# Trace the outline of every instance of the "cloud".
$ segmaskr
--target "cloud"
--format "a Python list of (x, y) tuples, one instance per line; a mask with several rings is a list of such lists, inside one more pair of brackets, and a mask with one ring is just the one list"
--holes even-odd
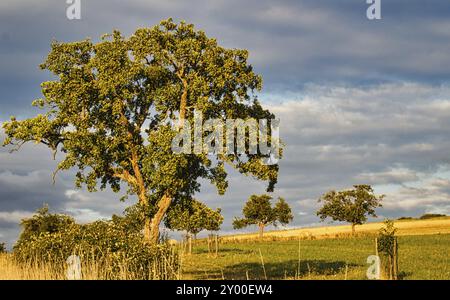
[(284, 1), (250, 0), (244, 2), (236, 0), (220, 1), (192, 0), (188, 2), (179, 0), (169, 1), (154, 1), (132, 0), (126, 2), (115, 0), (82, 1), (82, 20), (71, 21), (66, 18), (67, 4), (63, 1), (15, 1), (9, 0), (1, 2), (0, 17), (0, 78), (1, 102), (0, 119), (12, 115), (28, 116), (31, 112), (30, 101), (40, 96), (40, 82), (48, 80), (51, 76), (37, 68), (47, 55), (52, 40), (69, 41), (79, 40), (89, 37), (96, 41), (103, 34), (119, 28), (126, 35), (132, 34), (136, 28), (155, 25), (162, 19), (173, 17), (177, 20), (188, 20), (227, 47), (248, 49), (256, 71), (264, 77), (265, 92), (302, 91), (306, 84), (367, 84), (383, 82), (416, 81), (435, 83), (446, 81), (450, 75), (450, 58), (445, 50), (450, 48), (450, 41), (446, 30), (449, 26), (450, 9), (445, 1), (439, 0), (422, 1), (418, 0), (405, 1), (393, 0), (383, 4), (383, 20), (376, 22), (367, 21), (365, 13), (367, 6), (364, 1), (354, 0), (341, 1), (323, 0)]
[(401, 168), (397, 169), (391, 169), (387, 171), (382, 172), (368, 173), (362, 173), (356, 176), (355, 180), (371, 184), (401, 184), (407, 182), (415, 181), (419, 180), (418, 174), (414, 171), (408, 169)]
[(13, 223), (18, 223), (23, 219), (28, 218), (33, 215), (33, 212), (25, 211), (18, 211), (6, 212), (0, 211), (0, 222)]
[(393, 193), (388, 193), (384, 206), (389, 209), (402, 210), (410, 210), (419, 207), (424, 208), (425, 212), (447, 209), (450, 204), (450, 180), (439, 178), (431, 178), (433, 179), (426, 180), (419, 187), (403, 186)]
[(439, 214), (450, 215), (450, 205), (442, 205), (440, 206), (436, 206), (428, 207), (425, 211), (425, 213), (430, 214)]
[(109, 215), (103, 215), (99, 212), (91, 209), (87, 209), (77, 208), (79, 209), (73, 208), (69, 208), (65, 210), (66, 213), (74, 217), (77, 222), (82, 224), (92, 222), (98, 220), (105, 219), (109, 219), (112, 217)]
[(90, 200), (90, 197), (86, 196), (87, 195), (82, 194), (80, 190), (76, 190), (70, 189), (71, 190), (66, 190), (64, 194), (65, 194), (66, 197), (73, 201), (75, 201), (86, 202)]

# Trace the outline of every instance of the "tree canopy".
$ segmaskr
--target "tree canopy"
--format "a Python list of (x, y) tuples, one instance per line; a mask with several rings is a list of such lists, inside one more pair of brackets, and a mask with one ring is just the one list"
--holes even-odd
[[(169, 19), (151, 28), (139, 28), (131, 37), (126, 38), (118, 31), (103, 36), (98, 44), (88, 40), (67, 43), (54, 41), (51, 45), (51, 50), (41, 68), (54, 74), (57, 79), (41, 83), (43, 98), (35, 100), (32, 104), (44, 111), (33, 118), (18, 121), (14, 116), (2, 125), (7, 135), (4, 144), (19, 147), (26, 142), (40, 143), (49, 147), (54, 153), (61, 152), (63, 157), (56, 171), (77, 168), (76, 186), (86, 185), (89, 191), (111, 187), (113, 191), (119, 192), (124, 183), (128, 187), (125, 195), (136, 195), (141, 206), (145, 208), (144, 240), (157, 243), (160, 226), (170, 206), (191, 199), (194, 193), (200, 191), (200, 179), (206, 179), (216, 186), (219, 194), (223, 194), (228, 187), (226, 165), (236, 169), (241, 173), (268, 182), (268, 191), (272, 191), (277, 181), (278, 165), (266, 165), (261, 160), (265, 155), (248, 153), (240, 155), (234, 154), (176, 154), (171, 151), (171, 142), (185, 122), (193, 119), (194, 111), (201, 111), (206, 118), (233, 119), (273, 119), (274, 115), (260, 106), (255, 93), (262, 88), (262, 80), (247, 61), (249, 53), (245, 50), (224, 48), (202, 31), (196, 30), (193, 25), (182, 22), (178, 24)], [(178, 121), (178, 128), (169, 125)]]
[(354, 233), (355, 229), (355, 225), (360, 225), (366, 222), (368, 216), (377, 217), (375, 209), (382, 206), (380, 202), (384, 199), (384, 195), (377, 196), (370, 185), (354, 185), (354, 189), (349, 190), (337, 191), (332, 190), (323, 195), (319, 200), (324, 205), (317, 211), (317, 215), (323, 220), (329, 217), (334, 221), (344, 221), (352, 224), (352, 232)]
[(279, 224), (286, 225), (293, 220), (291, 209), (287, 203), (283, 198), (279, 197), (277, 202), (273, 208), (271, 203), (272, 197), (266, 194), (261, 195), (251, 195), (243, 208), (243, 218), (235, 218), (233, 222), (233, 227), (236, 229), (244, 228), (250, 225), (258, 225), (260, 232), (260, 237), (263, 237), (264, 227), (271, 224), (275, 226)]

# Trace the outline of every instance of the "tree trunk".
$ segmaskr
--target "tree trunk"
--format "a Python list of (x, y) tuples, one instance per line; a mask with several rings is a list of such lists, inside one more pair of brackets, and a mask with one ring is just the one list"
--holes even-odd
[(211, 249), (211, 241), (212, 237), (210, 233), (208, 236), (207, 242), (208, 246), (208, 253), (210, 254), (212, 252)]
[(151, 244), (157, 244), (159, 237), (159, 227), (161, 222), (164, 217), (167, 210), (171, 204), (172, 198), (166, 194), (158, 201), (157, 207), (158, 207), (157, 211), (151, 220), (147, 216), (145, 221), (144, 236), (145, 241)]
[(355, 228), (356, 224), (353, 224), (351, 225), (352, 229), (352, 236), (355, 236)]
[(258, 225), (259, 227), (259, 238), (263, 238), (264, 229), (265, 225), (264, 224), (260, 224)]
[(151, 218), (149, 216), (145, 216), (144, 223), (144, 241), (150, 243), (151, 243)]

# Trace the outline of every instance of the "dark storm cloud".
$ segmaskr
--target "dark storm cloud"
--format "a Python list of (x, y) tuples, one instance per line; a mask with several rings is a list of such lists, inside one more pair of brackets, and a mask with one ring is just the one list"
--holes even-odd
[(0, 117), (29, 112), (31, 99), (39, 95), (39, 83), (49, 78), (47, 73), (39, 71), (37, 67), (48, 53), (50, 40), (72, 41), (90, 37), (95, 40), (116, 28), (129, 35), (138, 27), (154, 25), (162, 19), (169, 17), (194, 23), (227, 47), (248, 48), (256, 70), (264, 76), (266, 92), (285, 90), (299, 91), (308, 83), (353, 83), (364, 84), (397, 80), (418, 80), (430, 82), (440, 82), (450, 77), (450, 59), (445, 49), (450, 49), (450, 6), (446, 0), (384, 1), (382, 5), (383, 19), (379, 21), (368, 21), (365, 16), (366, 4), (361, 0), (335, 1), (275, 1), (259, 0), (237, 1), (150, 1), (146, 0), (124, 1), (82, 1), (82, 19), (70, 21), (65, 16), (66, 1), (49, 0), (36, 2), (21, 0), (2, 1), (0, 12), (0, 89)]

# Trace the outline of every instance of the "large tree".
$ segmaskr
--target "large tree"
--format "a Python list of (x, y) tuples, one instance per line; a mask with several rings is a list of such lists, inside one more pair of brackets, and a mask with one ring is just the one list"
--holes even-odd
[(263, 237), (264, 229), (266, 226), (271, 224), (275, 226), (279, 224), (285, 225), (292, 221), (293, 217), (291, 209), (285, 200), (280, 197), (273, 208), (271, 203), (272, 197), (266, 194), (261, 195), (254, 195), (250, 196), (243, 209), (243, 218), (235, 218), (233, 222), (233, 227), (236, 229), (240, 229), (252, 225), (257, 225), (259, 229), (259, 235), (261, 239)]
[(339, 191), (330, 191), (323, 195), (319, 200), (324, 205), (317, 211), (317, 215), (324, 221), (328, 216), (334, 221), (343, 221), (351, 223), (352, 231), (353, 235), (355, 232), (355, 226), (363, 224), (367, 221), (367, 216), (377, 217), (375, 209), (382, 206), (380, 202), (384, 199), (384, 195), (377, 196), (370, 185), (354, 185), (354, 189)]
[[(27, 142), (43, 143), (56, 153), (61, 151), (63, 159), (58, 165), (57, 170), (77, 169), (76, 186), (86, 185), (89, 191), (109, 186), (117, 193), (123, 183), (128, 187), (126, 195), (136, 195), (145, 215), (144, 240), (156, 244), (159, 234), (159, 226), (171, 205), (191, 198), (194, 193), (200, 190), (200, 179), (206, 179), (216, 186), (220, 195), (225, 192), (227, 185), (225, 164), (229, 165), (244, 174), (254, 176), (258, 179), (268, 181), (268, 191), (272, 191), (277, 180), (278, 166), (264, 164), (261, 153), (229, 154), (176, 154), (171, 151), (171, 142), (187, 121), (193, 121), (194, 110), (202, 112), (205, 118), (234, 119), (238, 118), (273, 119), (274, 115), (261, 107), (254, 92), (261, 89), (262, 81), (247, 62), (248, 54), (246, 50), (226, 49), (218, 45), (215, 39), (208, 38), (204, 32), (195, 30), (193, 25), (182, 22), (177, 25), (170, 18), (153, 27), (138, 29), (130, 38), (125, 38), (117, 31), (105, 36), (97, 43), (87, 40), (69, 43), (53, 42), (48, 57), (41, 67), (52, 72), (57, 79), (42, 83), (43, 98), (33, 101), (34, 105), (42, 109), (43, 113), (32, 118), (19, 121), (14, 117), (3, 125), (7, 136), (4, 145), (14, 145), (18, 147)], [(176, 129), (170, 123), (179, 123)]]

